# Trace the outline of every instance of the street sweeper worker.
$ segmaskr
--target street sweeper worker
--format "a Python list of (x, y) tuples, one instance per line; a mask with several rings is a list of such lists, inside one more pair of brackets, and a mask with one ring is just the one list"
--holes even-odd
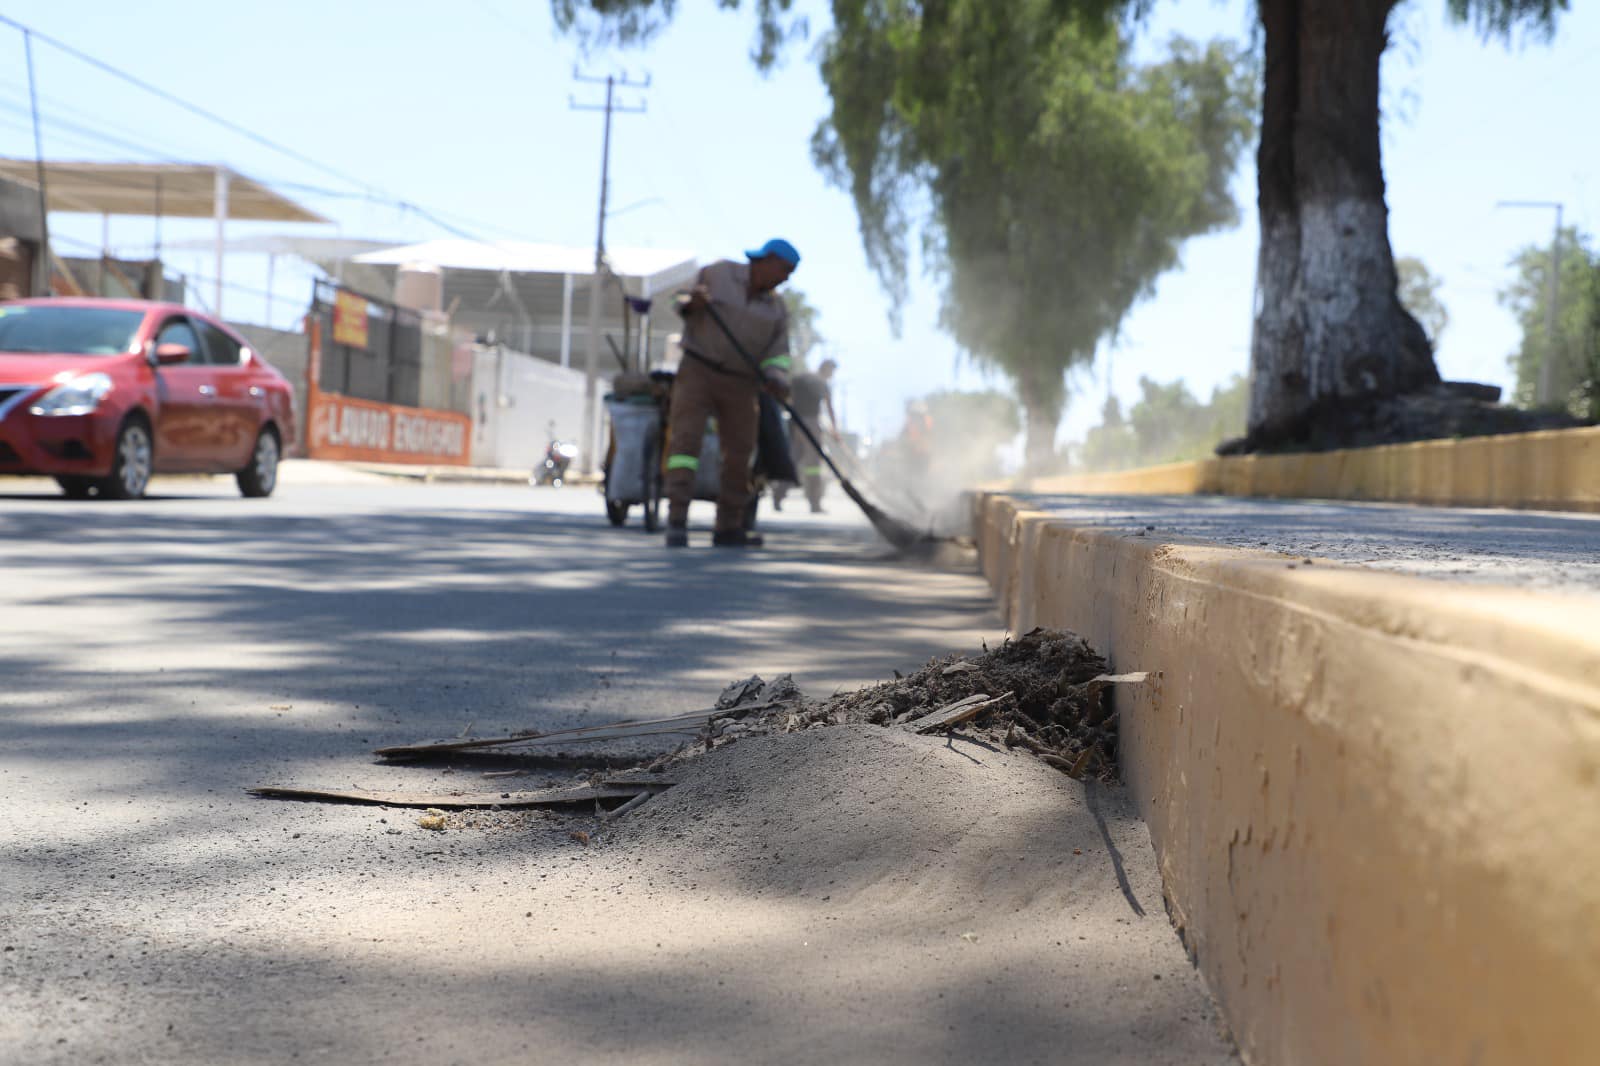
[[(714, 417), (721, 448), (720, 482), (712, 544), (723, 547), (759, 547), (762, 537), (746, 530), (743, 522), (750, 495), (750, 465), (758, 434), (760, 392), (763, 388), (782, 400), (788, 396), (790, 363), (787, 309), (776, 291), (798, 266), (800, 255), (788, 240), (774, 239), (746, 253), (747, 263), (722, 260), (702, 269), (695, 285), (676, 305), (684, 321), (682, 344), (684, 355), (672, 389), (665, 482), (668, 504), (667, 547), (683, 547), (688, 545), (687, 519), (708, 418)], [(737, 341), (737, 346), (713, 317), (711, 308)], [(757, 363), (756, 368), (739, 352), (740, 347)]]
[[(793, 376), (791, 404), (795, 415), (804, 420), (813, 433), (820, 435), (825, 432), (820, 415), (826, 410), (829, 430), (837, 437), (838, 420), (833, 407), (831, 381), (837, 369), (837, 361), (826, 357), (814, 372), (803, 371)], [(821, 455), (797, 422), (790, 422), (790, 447), (800, 481), (813, 513), (823, 513), (822, 501), (824, 490), (824, 464)], [(789, 483), (780, 482), (774, 485), (773, 494), (774, 508), (780, 510)]]

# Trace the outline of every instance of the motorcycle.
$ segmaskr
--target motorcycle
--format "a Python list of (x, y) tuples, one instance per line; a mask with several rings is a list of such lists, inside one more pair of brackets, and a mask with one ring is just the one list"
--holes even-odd
[(578, 446), (574, 442), (552, 439), (547, 446), (544, 456), (535, 471), (532, 483), (537, 486), (548, 485), (559, 487), (563, 484), (569, 467), (579, 454)]

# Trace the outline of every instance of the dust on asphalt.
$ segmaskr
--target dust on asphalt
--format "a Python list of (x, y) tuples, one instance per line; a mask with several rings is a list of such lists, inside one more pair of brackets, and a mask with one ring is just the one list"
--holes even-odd
[[(1118, 720), (1104, 683), (1107, 661), (1076, 633), (1040, 628), (978, 654), (937, 656), (911, 675), (818, 700), (807, 698), (787, 674), (766, 682), (758, 676), (728, 685), (715, 703), (726, 715), (712, 718), (694, 738), (656, 756), (642, 759), (628, 769), (680, 776), (711, 752), (757, 736), (796, 733), (845, 725), (904, 726), (943, 707), (985, 696), (993, 701), (982, 715), (952, 728), (989, 744), (1028, 751), (1072, 776), (1115, 782)], [(426, 829), (539, 830), (588, 842), (601, 834), (605, 822), (625, 801), (595, 801), (591, 811), (579, 806), (551, 809), (445, 811), (431, 808), (416, 819)], [(554, 781), (540, 773), (541, 784), (599, 783), (619, 761), (604, 748), (583, 756), (534, 757), (533, 762), (587, 762), (593, 771), (569, 781)], [(498, 764), (515, 764), (519, 759), (501, 749), (488, 757)], [(508, 787), (518, 771), (498, 771), (497, 778)], [(456, 762), (455, 772), (477, 760), (468, 755)]]

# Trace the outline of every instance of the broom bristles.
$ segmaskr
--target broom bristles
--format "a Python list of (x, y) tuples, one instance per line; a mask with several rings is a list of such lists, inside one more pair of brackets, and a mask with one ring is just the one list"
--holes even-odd
[(908, 524), (893, 518), (868, 501), (847, 481), (840, 480), (842, 487), (863, 512), (877, 532), (897, 548), (905, 549), (929, 539), (928, 535), (915, 529)]

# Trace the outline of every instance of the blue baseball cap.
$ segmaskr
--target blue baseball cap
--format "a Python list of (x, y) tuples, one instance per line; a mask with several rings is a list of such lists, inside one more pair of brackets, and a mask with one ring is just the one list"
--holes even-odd
[(776, 256), (789, 264), (792, 268), (797, 267), (800, 261), (800, 254), (789, 241), (779, 238), (770, 239), (758, 249), (750, 250), (745, 253), (748, 259), (753, 261), (771, 256)]

